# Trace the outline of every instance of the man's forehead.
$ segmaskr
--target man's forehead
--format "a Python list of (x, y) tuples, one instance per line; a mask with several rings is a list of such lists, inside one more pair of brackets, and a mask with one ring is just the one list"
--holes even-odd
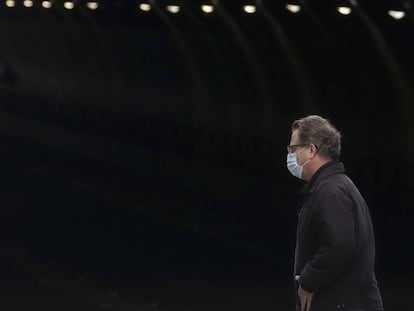
[(297, 129), (293, 131), (291, 135), (291, 141), (292, 143), (296, 143), (298, 140), (298, 131)]

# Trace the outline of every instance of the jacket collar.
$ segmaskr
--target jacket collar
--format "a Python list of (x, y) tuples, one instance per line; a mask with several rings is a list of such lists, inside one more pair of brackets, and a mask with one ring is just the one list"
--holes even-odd
[(300, 193), (304, 196), (308, 196), (312, 194), (315, 188), (320, 182), (322, 180), (323, 180), (329, 176), (337, 174), (341, 174), (345, 173), (345, 169), (343, 163), (338, 162), (333, 160), (326, 163), (318, 169), (308, 182), (305, 184)]

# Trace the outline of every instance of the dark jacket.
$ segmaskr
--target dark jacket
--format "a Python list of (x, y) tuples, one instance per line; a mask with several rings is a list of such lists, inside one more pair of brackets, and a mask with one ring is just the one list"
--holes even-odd
[(295, 275), (301, 275), (300, 283), (303, 289), (315, 293), (311, 308), (312, 311), (322, 311), (343, 310), (355, 308), (362, 308), (369, 310), (383, 310), (381, 297), (374, 272), (375, 254), (375, 244), (373, 227), (367, 204), (354, 184), (345, 174), (344, 167), (342, 163), (332, 161), (327, 163), (319, 169), (302, 189), (303, 203), (298, 219), (297, 238), (295, 256)]

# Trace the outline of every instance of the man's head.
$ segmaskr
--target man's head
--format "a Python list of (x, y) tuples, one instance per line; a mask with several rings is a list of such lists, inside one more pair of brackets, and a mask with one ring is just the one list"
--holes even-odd
[(327, 162), (331, 160), (339, 160), (341, 148), (341, 135), (329, 121), (319, 116), (311, 115), (294, 121), (292, 125), (292, 131), (290, 145), (288, 152), (296, 155), (298, 165), (303, 167), (303, 171), (300, 177), (305, 180), (309, 180), (318, 169)]

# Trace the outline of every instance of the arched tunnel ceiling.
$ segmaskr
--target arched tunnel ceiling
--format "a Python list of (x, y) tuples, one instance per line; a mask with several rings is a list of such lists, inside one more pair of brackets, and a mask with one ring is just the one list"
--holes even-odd
[[(76, 2), (71, 10), (65, 8), (64, 1), (55, 1), (50, 9), (42, 8), (43, 2), (35, 1), (32, 7), (25, 7), (25, 2), (13, 1), (0, 5), (2, 47), (0, 51), (0, 82), (3, 114), (21, 128), (33, 121), (63, 131), (72, 130), (74, 136), (88, 134), (122, 141), (126, 146), (137, 143), (146, 145), (156, 144), (180, 154), (187, 148), (204, 150), (207, 158), (229, 165), (234, 162), (266, 168), (283, 159), (282, 149), (287, 140), (286, 134), (292, 119), (310, 113), (323, 114), (335, 121), (348, 137), (356, 137), (349, 149), (350, 154), (362, 153), (367, 158), (371, 154), (364, 146), (367, 135), (374, 145), (404, 135), (396, 144), (403, 144), (412, 132), (413, 66), (413, 16), (410, 8), (397, 1), (382, 2), (360, 1), (358, 6), (344, 1), (333, 1), (328, 4), (312, 1), (302, 4), (298, 13), (289, 12), (284, 1), (214, 1), (212, 14), (204, 13), (200, 6), (204, 1), (151, 1), (150, 11), (139, 9), (143, 2), (123, 1), (99, 1), (97, 10), (90, 10), (87, 1)], [(27, 128), (26, 136), (51, 145), (53, 140)], [(390, 9), (404, 11), (403, 19), (395, 19), (388, 14)], [(349, 16), (338, 13), (338, 6), (345, 6), (351, 9)], [(257, 6), (253, 15), (243, 11), (246, 4)], [(180, 9), (175, 15), (167, 9), (167, 5), (177, 5)], [(387, 148), (379, 157), (391, 157), (393, 151)], [(4, 124), (6, 133), (17, 131)], [(223, 154), (232, 154), (228, 163)], [(356, 134), (363, 128), (364, 136)], [(258, 159), (251, 161), (253, 155)]]

